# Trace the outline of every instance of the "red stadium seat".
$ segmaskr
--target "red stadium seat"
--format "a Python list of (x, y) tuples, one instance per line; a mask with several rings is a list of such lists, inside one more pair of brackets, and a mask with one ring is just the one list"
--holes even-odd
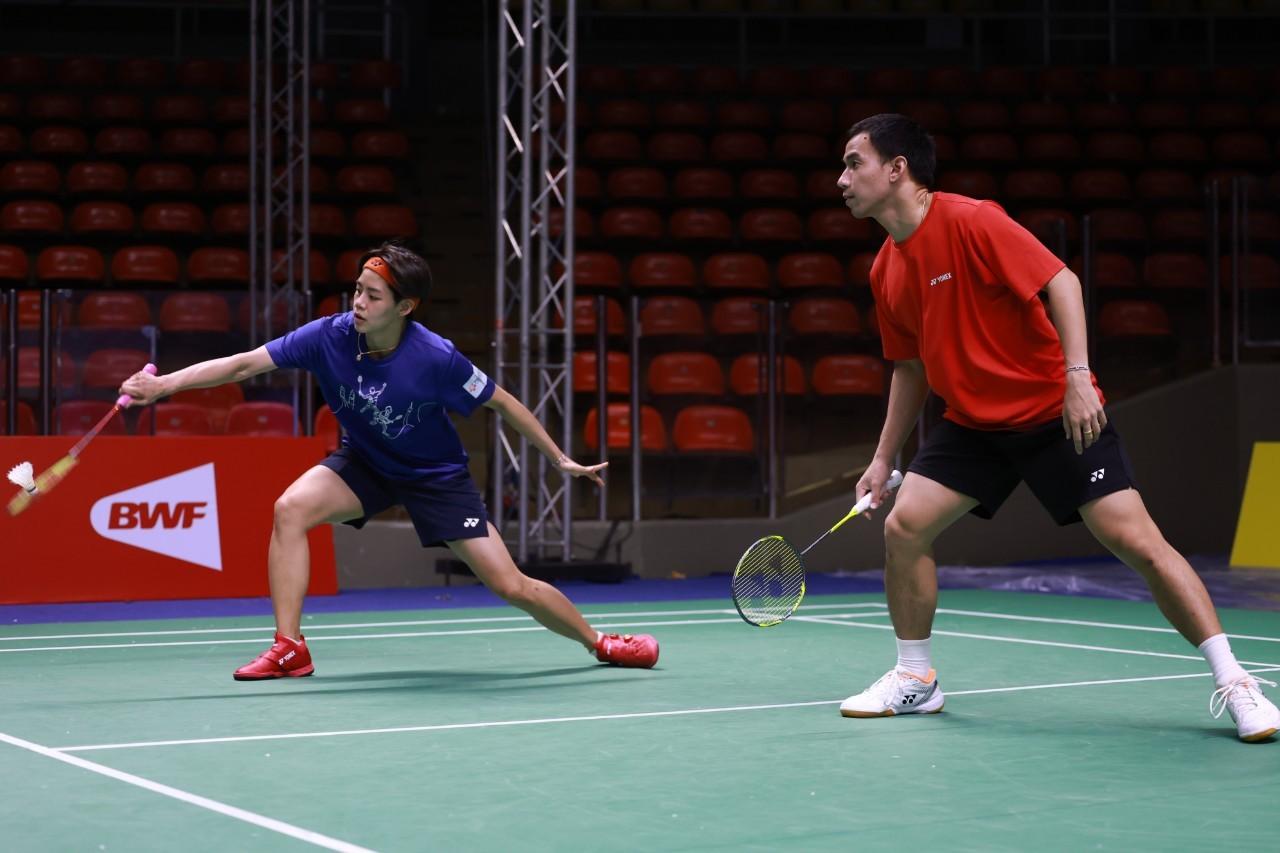
[(205, 128), (193, 127), (167, 129), (162, 135), (159, 147), (162, 155), (182, 159), (186, 158), (195, 159), (213, 158), (218, 155), (218, 142), (213, 132)]
[(396, 183), (393, 173), (386, 166), (366, 165), (346, 166), (338, 172), (336, 182), (338, 191), (345, 194), (360, 195), (393, 195), (396, 191)]
[(655, 125), (661, 128), (684, 128), (705, 129), (711, 125), (710, 112), (706, 104), (700, 101), (688, 100), (660, 101), (654, 108), (653, 116)]
[[(219, 164), (208, 167), (204, 172), (201, 183), (201, 187), (205, 193), (222, 195), (227, 194), (244, 194), (248, 191), (250, 180), (248, 166), (241, 164)], [(359, 167), (363, 168), (377, 168), (375, 167)]]
[(692, 84), (695, 91), (702, 94), (730, 94), (736, 92), (740, 87), (740, 81), (738, 73), (734, 68), (726, 66), (713, 66), (709, 65), (694, 67)]
[[(594, 236), (595, 230), (595, 223), (590, 214), (581, 207), (575, 207), (574, 216), (574, 236), (579, 239)], [(563, 208), (551, 208), (548, 213), (547, 232), (554, 237), (564, 233), (564, 219), (565, 213)], [(534, 222), (538, 221), (535, 214)]]
[(812, 376), (812, 384), (815, 394), (824, 397), (849, 396), (883, 397), (885, 386), (884, 365), (881, 359), (872, 356), (852, 354), (838, 354), (821, 357), (814, 365)]
[(648, 298), (643, 304), (640, 313), (641, 333), (646, 336), (680, 335), (703, 336), (707, 330), (702, 311), (697, 302), (685, 297), (670, 296)]
[(676, 197), (684, 200), (729, 199), (734, 195), (733, 179), (727, 171), (714, 168), (687, 168), (679, 171), (674, 180), (674, 193)]
[(124, 192), (128, 189), (127, 174), (123, 166), (113, 162), (80, 162), (72, 165), (67, 174), (66, 181), (67, 191), (72, 195), (91, 194), (115, 194)]
[[(313, 128), (311, 132), (310, 147), (312, 157), (320, 159), (338, 159), (346, 156), (347, 150), (347, 143), (342, 134), (332, 130)], [(367, 156), (362, 154), (356, 156)]]
[(234, 405), (229, 412), (225, 428), (228, 435), (254, 436), (274, 436), (291, 437), (295, 435), (297, 424), (293, 408), (288, 404), (272, 402), (247, 402)]
[(230, 309), (226, 299), (220, 294), (196, 292), (172, 294), (165, 298), (160, 311), (160, 329), (165, 332), (201, 332), (226, 333), (231, 331)]
[(78, 234), (109, 235), (126, 235), (133, 232), (135, 225), (133, 210), (121, 202), (81, 202), (72, 211), (70, 226), (72, 232)]
[(188, 278), (193, 286), (213, 286), (229, 284), (243, 286), (247, 286), (249, 279), (249, 260), (247, 252), (240, 249), (206, 247), (195, 250), (188, 258)]
[(1074, 135), (1060, 132), (1031, 133), (1023, 142), (1023, 155), (1028, 161), (1039, 162), (1052, 162), (1056, 163), (1069, 162), (1073, 163), (1081, 159), (1081, 149), (1079, 143)]
[[(597, 353), (593, 350), (579, 350), (574, 353), (573, 362), (573, 389), (575, 393), (595, 393), (598, 388), (597, 378), (598, 366)], [(630, 357), (626, 352), (607, 352), (605, 363), (606, 374), (605, 389), (610, 394), (629, 394), (631, 389), (630, 384)]]
[(342, 239), (348, 237), (346, 218), (342, 208), (333, 204), (312, 203), (309, 210), (310, 232), (313, 238), (323, 238)]
[(713, 307), (710, 322), (713, 332), (718, 336), (757, 334), (764, 328), (768, 302), (760, 297), (730, 297), (716, 302)]
[(1087, 142), (1086, 151), (1089, 160), (1096, 162), (1108, 162), (1138, 165), (1144, 163), (1146, 156), (1145, 148), (1140, 137), (1134, 133), (1111, 131), (1102, 131), (1090, 134)]
[(101, 292), (86, 294), (77, 311), (77, 324), (83, 328), (136, 330), (152, 324), (152, 312), (147, 300), (139, 294), (128, 292)]
[(758, 255), (749, 253), (721, 253), (710, 256), (704, 263), (702, 269), (702, 279), (708, 288), (719, 289), (745, 289), (760, 290), (769, 289), (769, 268), (764, 259)]
[(1059, 172), (1047, 170), (1018, 170), (1009, 173), (1004, 183), (1004, 195), (1011, 201), (1060, 201), (1066, 194), (1065, 185)]
[(710, 155), (713, 160), (720, 163), (766, 161), (769, 157), (769, 148), (763, 136), (758, 133), (746, 131), (732, 131), (719, 133), (713, 136), (710, 145)]
[(1149, 145), (1150, 159), (1160, 163), (1202, 164), (1208, 160), (1208, 149), (1204, 139), (1199, 135), (1191, 133), (1170, 132), (1157, 134), (1151, 138)]
[(63, 216), (61, 208), (52, 202), (30, 200), (8, 202), (0, 210), (0, 231), (28, 234), (56, 234), (61, 232), (63, 225)]
[(98, 122), (109, 122), (126, 123), (139, 122), (144, 119), (144, 108), (142, 99), (135, 95), (119, 93), (104, 93), (95, 95), (90, 99), (88, 111), (91, 118)]
[(832, 254), (812, 252), (788, 254), (781, 259), (778, 266), (778, 277), (780, 285), (784, 288), (842, 287), (844, 283), (844, 275), (839, 262)]
[(1118, 170), (1104, 169), (1085, 169), (1072, 175), (1070, 181), (1071, 196), (1078, 201), (1126, 201), (1132, 198), (1132, 188), (1126, 174)]
[[(1124, 254), (1102, 251), (1094, 254), (1093, 284), (1098, 287), (1109, 288), (1118, 288), (1134, 287), (1139, 284), (1138, 271), (1136, 265), (1130, 257)], [(1081, 260), (1077, 257), (1071, 265), (1072, 271), (1080, 272)]]
[(903, 102), (900, 108), (901, 112), (913, 119), (926, 130), (931, 132), (944, 131), (951, 127), (951, 113), (948, 107), (940, 101), (923, 99)]
[[(95, 426), (112, 408), (112, 402), (97, 400), (70, 400), (58, 404), (54, 411), (54, 424), (56, 434), (62, 436), (82, 436)], [(125, 435), (127, 432), (123, 418), (117, 417), (112, 419), (103, 427), (101, 435)]]
[(31, 96), (27, 104), (27, 113), (30, 118), (43, 122), (61, 121), (71, 123), (78, 122), (83, 112), (83, 104), (79, 96), (61, 93), (44, 93)]
[(989, 162), (1006, 162), (1011, 163), (1018, 160), (1020, 156), (1018, 145), (1013, 136), (1007, 133), (974, 133), (965, 137), (961, 145), (961, 156), (967, 160)]
[(102, 255), (95, 249), (83, 246), (52, 246), (41, 251), (37, 261), (37, 281), (58, 285), (72, 283), (102, 284), (105, 274), (105, 267)]
[(1156, 95), (1161, 95), (1183, 99), (1199, 95), (1203, 90), (1203, 82), (1199, 70), (1189, 66), (1158, 66), (1152, 70), (1150, 81), (1151, 92)]
[(697, 405), (686, 407), (677, 414), (673, 427), (673, 442), (677, 450), (683, 452), (753, 453), (755, 449), (755, 437), (750, 421), (745, 413), (738, 409), (726, 406)]
[(320, 405), (317, 409), (313, 425), (313, 435), (323, 441), (325, 453), (332, 453), (340, 446), (342, 430), (334, 414), (327, 405)]
[(725, 393), (725, 377), (719, 362), (711, 355), (699, 352), (675, 352), (658, 355), (651, 361), (647, 372), (646, 385), (649, 392), (656, 396), (679, 395), (698, 395), (721, 396)]
[(1060, 102), (1027, 101), (1018, 104), (1015, 108), (1013, 123), (1018, 127), (1036, 130), (1062, 130), (1072, 126), (1071, 114), (1066, 105)]
[[(313, 62), (310, 69), (311, 85), (318, 89), (331, 89), (337, 87), (339, 80), (338, 66), (329, 62)], [(273, 79), (280, 79), (281, 68), (273, 68)], [(242, 82), (247, 83), (247, 68), (243, 68), (245, 72)]]
[(149, 354), (142, 350), (117, 348), (95, 350), (86, 359), (83, 370), (82, 383), (85, 388), (106, 389), (115, 389), (126, 379), (141, 370), (150, 360)]
[(188, 165), (176, 163), (147, 163), (139, 167), (134, 177), (134, 191), (141, 193), (193, 193), (196, 187), (195, 174)]
[(606, 210), (601, 219), (601, 235), (607, 238), (618, 239), (661, 240), (664, 232), (664, 224), (660, 215), (652, 209), (636, 207), (617, 207)]
[(984, 69), (981, 75), (981, 87), (986, 95), (999, 98), (1024, 98), (1029, 94), (1031, 86), (1029, 76), (1026, 71), (1021, 68), (1005, 66), (992, 66)]
[[(313, 285), (324, 285), (329, 283), (332, 275), (328, 261), (325, 255), (317, 249), (312, 249), (308, 255), (310, 280)], [(285, 259), (285, 253), (282, 248), (272, 250), (272, 280), (279, 285), (290, 279), (287, 264), (282, 263)], [(293, 283), (297, 284), (302, 273), (301, 254), (295, 261), (295, 267), (293, 277)]]
[(168, 80), (168, 66), (159, 59), (134, 57), (120, 60), (116, 66), (116, 83), (129, 88), (157, 88), (165, 85)]
[(1138, 198), (1153, 201), (1197, 201), (1200, 197), (1198, 186), (1191, 173), (1177, 170), (1151, 169), (1139, 173), (1134, 181)]
[(239, 125), (248, 124), (250, 117), (250, 103), (248, 98), (243, 96), (221, 96), (214, 101), (212, 112), (213, 120), (220, 125)]
[(812, 200), (820, 200), (826, 202), (839, 203), (841, 196), (841, 191), (837, 183), (841, 175), (841, 169), (820, 169), (809, 172), (805, 182), (805, 195)]
[(60, 126), (45, 126), (33, 131), (28, 142), (31, 153), (36, 155), (61, 156), (76, 156), (85, 154), (88, 150), (87, 138), (81, 128)]
[(1121, 103), (1103, 102), (1087, 102), (1078, 104), (1075, 110), (1075, 123), (1081, 128), (1087, 130), (1116, 129), (1129, 129), (1133, 122), (1131, 111), (1127, 105)]
[(940, 176), (938, 186), (940, 190), (979, 199), (991, 199), (998, 197), (999, 191), (994, 175), (990, 172), (975, 170), (949, 170)]
[(230, 383), (219, 386), (179, 391), (170, 397), (168, 402), (198, 405), (208, 413), (211, 423), (211, 429), (214, 434), (224, 433), (227, 418), (232, 407), (245, 401), (243, 391), (239, 384)]
[(1203, 128), (1216, 129), (1242, 129), (1249, 128), (1252, 124), (1253, 112), (1248, 104), (1232, 102), (1211, 102), (1201, 104), (1196, 112), (1196, 125)]
[[(18, 292), (18, 324), (20, 329), (39, 329), (42, 321), (41, 312), (42, 293), (32, 289)], [(52, 323), (66, 327), (73, 325), (73, 316), (70, 303), (67, 299), (55, 297), (51, 300)], [(7, 323), (8, 315), (6, 307), (0, 304), (0, 323)]]
[(831, 298), (810, 298), (797, 301), (793, 306), (789, 315), (789, 326), (796, 335), (858, 335), (861, 331), (861, 319), (854, 304), (846, 300)]
[[(144, 408), (139, 416), (136, 431), (136, 435), (175, 436), (199, 436), (215, 434), (211, 413), (200, 404), (168, 401)], [(154, 434), (151, 430), (154, 419)]]
[(152, 120), (159, 123), (196, 125), (206, 122), (208, 118), (206, 102), (203, 98), (193, 95), (168, 95), (158, 97), (152, 102), (151, 113)]
[(371, 99), (345, 99), (337, 102), (333, 109), (333, 117), (336, 122), (342, 124), (371, 125), (384, 124), (390, 119), (390, 110), (381, 100)]
[(1078, 223), (1076, 217), (1067, 210), (1055, 208), (1035, 208), (1021, 211), (1014, 219), (1047, 246), (1054, 246), (1060, 235), (1064, 235), (1069, 240), (1074, 240), (1078, 233)]
[(1133, 97), (1142, 95), (1145, 91), (1145, 82), (1142, 71), (1128, 66), (1107, 66), (1098, 69), (1095, 74), (1095, 85), (1105, 94)]
[(799, 72), (791, 67), (783, 66), (768, 66), (754, 69), (750, 75), (749, 83), (751, 91), (758, 96), (770, 98), (791, 96), (802, 90), (803, 86), (803, 81)]
[(45, 60), (41, 57), (33, 55), (15, 53), (0, 57), (0, 85), (16, 87), (37, 86), (44, 83), (47, 77), (47, 68)]
[(1072, 66), (1055, 66), (1042, 69), (1039, 76), (1038, 91), (1051, 96), (1070, 98), (1077, 98), (1083, 95), (1085, 91), (1085, 86), (1079, 70)]
[(728, 241), (732, 239), (732, 224), (724, 210), (712, 208), (684, 208), (673, 213), (671, 220), (671, 236), (678, 240), (699, 240)]
[(215, 208), (211, 217), (211, 230), (215, 235), (227, 236), (248, 235), (250, 222), (250, 211), (248, 204), (233, 203), (221, 205)]
[(583, 251), (575, 253), (574, 264), (574, 284), (579, 287), (618, 288), (622, 283), (621, 265), (617, 257), (607, 252), (591, 251)]
[(14, 195), (43, 194), (55, 194), (59, 191), (61, 180), (57, 167), (50, 163), (42, 161), (8, 161), (0, 170), (0, 192)]
[(963, 66), (947, 65), (930, 68), (926, 73), (923, 90), (934, 95), (965, 96), (970, 95), (978, 89), (978, 80), (974, 72)]
[(887, 67), (870, 70), (866, 76), (865, 89), (872, 94), (880, 96), (897, 96), (914, 94), (918, 89), (916, 74), (912, 69), (897, 67)]
[(137, 127), (109, 127), (97, 132), (94, 142), (95, 152), (106, 157), (141, 157), (149, 154), (152, 147), (151, 135), (146, 129)]
[(666, 177), (659, 170), (646, 167), (619, 168), (609, 173), (607, 180), (607, 190), (610, 198), (622, 200), (661, 200), (667, 197)]
[(686, 91), (688, 82), (682, 69), (671, 65), (654, 65), (635, 68), (632, 77), (634, 91), (651, 94), (667, 94), (680, 93)]
[(351, 150), (354, 156), (367, 159), (403, 159), (409, 157), (409, 141), (403, 132), (396, 130), (366, 130), (357, 133), (352, 142)]
[(582, 69), (579, 79), (579, 84), (584, 92), (605, 93), (617, 93), (625, 91), (628, 87), (627, 77), (623, 68), (616, 66), (589, 66)]
[(398, 88), (401, 81), (401, 71), (397, 64), (387, 60), (368, 60), (352, 64), (350, 82), (354, 88), (369, 89)]
[(178, 81), (183, 90), (200, 89), (215, 89), (223, 86), (227, 78), (227, 71), (225, 63), (220, 60), (204, 58), (185, 59), (178, 67), (177, 72)]
[(601, 128), (625, 128), (640, 129), (647, 128), (652, 122), (651, 112), (647, 104), (635, 99), (611, 99), (600, 102), (595, 108), (595, 121)]
[(187, 202), (165, 202), (149, 204), (144, 208), (141, 218), (141, 231), (147, 235), (181, 237), (198, 237), (205, 231), (206, 225), (204, 214), (198, 206)]
[(877, 252), (863, 252), (854, 256), (849, 263), (848, 272), (849, 280), (855, 287), (870, 287), (870, 272), (877, 256)]
[(1213, 69), (1211, 76), (1210, 88), (1217, 95), (1224, 97), (1234, 98), (1251, 96), (1256, 92), (1259, 84), (1258, 75), (1254, 68), (1247, 66), (1226, 66)]
[(0, 125), (0, 154), (8, 156), (18, 156), (22, 151), (23, 146), (22, 135), (16, 128), (8, 125)]
[(107, 79), (107, 65), (101, 58), (90, 56), (73, 56), (65, 59), (59, 64), (57, 78), (60, 85), (72, 88), (87, 88), (99, 86)]
[(879, 99), (871, 98), (863, 98), (859, 99), (847, 99), (841, 102), (837, 110), (837, 125), (842, 128), (847, 129), (860, 120), (869, 116), (889, 111), (889, 106), (887, 102)]
[(646, 288), (691, 288), (697, 285), (697, 274), (692, 260), (686, 255), (675, 253), (643, 253), (636, 256), (629, 265), (628, 278), (632, 286)]
[(21, 116), (22, 112), (21, 105), (21, 100), (15, 95), (8, 93), (0, 93), (0, 119), (11, 121)]
[(29, 266), (26, 252), (17, 246), (0, 244), (0, 281), (11, 282), (25, 282), (28, 276)]
[(746, 211), (742, 216), (739, 225), (739, 234), (744, 241), (781, 241), (798, 242), (803, 239), (803, 225), (798, 215), (791, 210), (780, 208), (760, 208)]
[(1238, 132), (1222, 134), (1214, 138), (1212, 149), (1215, 160), (1227, 166), (1258, 165), (1273, 162), (1270, 146), (1266, 137), (1257, 132)]
[(967, 101), (961, 103), (956, 107), (954, 115), (957, 126), (967, 130), (1001, 130), (1010, 126), (1010, 113), (1004, 104), (994, 101)]
[[(573, 332), (578, 335), (595, 335), (597, 328), (597, 312), (595, 300), (592, 296), (574, 296), (574, 307)], [(623, 335), (626, 331), (626, 321), (620, 305), (614, 298), (607, 298), (605, 319), (607, 335)]]
[[(681, 163), (698, 162), (706, 159), (707, 149), (702, 137), (693, 133), (681, 131), (661, 131), (650, 136), (646, 149), (648, 160), (661, 163)], [(638, 153), (634, 158), (630, 157), (613, 159), (641, 159)]]
[[(606, 446), (612, 450), (624, 450), (630, 448), (631, 436), (631, 409), (629, 403), (611, 403), (607, 405), (606, 430)], [(640, 429), (640, 445), (642, 450), (650, 452), (662, 452), (667, 450), (668, 442), (665, 427), (657, 410), (650, 406), (641, 406)], [(584, 444), (591, 452), (599, 448), (598, 429), (598, 409), (592, 408), (586, 416), (583, 431)]]
[(829, 162), (834, 158), (831, 143), (826, 137), (809, 133), (783, 133), (775, 136), (772, 151), (774, 159), (784, 162)]
[(864, 321), (864, 328), (867, 334), (877, 339), (881, 338), (877, 311), (874, 303), (868, 307)]
[[(732, 363), (729, 374), (729, 385), (733, 394), (741, 396), (754, 396), (761, 393), (766, 388), (767, 380), (763, 373), (768, 361), (755, 353), (748, 353), (738, 356)], [(789, 356), (777, 359), (775, 371), (775, 387), (777, 391), (788, 396), (798, 396), (806, 393), (806, 384), (802, 366), (796, 358)]]
[[(590, 167), (578, 166), (574, 172), (574, 193), (576, 199), (599, 199), (602, 194), (602, 183), (598, 172)], [(339, 173), (339, 186), (341, 187), (342, 173)]]
[(1106, 208), (1092, 211), (1089, 215), (1095, 239), (1101, 244), (1121, 242), (1130, 243), (1140, 243), (1146, 240), (1148, 235), (1146, 220), (1141, 213), (1127, 208)]
[(765, 199), (798, 200), (801, 194), (798, 181), (792, 172), (779, 169), (765, 169), (763, 170), (751, 170), (744, 173), (740, 181), (740, 196), (746, 199)]
[(869, 240), (872, 233), (870, 220), (854, 218), (846, 208), (819, 209), (810, 214), (807, 224), (807, 234), (811, 241), (857, 242)]
[(643, 159), (643, 150), (638, 136), (630, 131), (596, 131), (588, 134), (583, 144), (582, 152), (585, 160), (603, 162), (634, 161)]
[(1148, 254), (1143, 263), (1143, 277), (1147, 286), (1157, 288), (1193, 289), (1206, 287), (1209, 280), (1209, 273), (1204, 259), (1199, 253), (1179, 252)]
[(354, 222), (355, 233), (359, 236), (381, 239), (386, 238), (404, 238), (416, 236), (418, 232), (418, 223), (411, 209), (404, 205), (386, 204), (364, 205), (356, 211)]
[(161, 246), (134, 246), (117, 251), (112, 260), (111, 268), (113, 280), (117, 283), (175, 285), (178, 280), (178, 258), (171, 249)]
[(826, 98), (833, 98), (842, 97), (854, 89), (855, 81), (853, 72), (849, 68), (842, 66), (811, 66), (809, 70), (809, 89), (812, 94)]
[(764, 129), (772, 126), (772, 119), (768, 107), (760, 101), (727, 101), (720, 104), (716, 110), (716, 124), (722, 128), (737, 129)]
[(1202, 209), (1192, 208), (1176, 208), (1157, 212), (1152, 219), (1151, 226), (1152, 238), (1158, 241), (1188, 243), (1192, 245), (1202, 245), (1209, 231), (1206, 215)]
[(786, 103), (781, 110), (781, 123), (783, 128), (792, 131), (829, 135), (833, 129), (834, 116), (831, 103), (827, 101), (805, 100)]
[[(18, 387), (22, 389), (37, 389), (41, 385), (40, 364), (40, 348), (36, 346), (20, 346), (18, 352)], [(61, 389), (75, 386), (77, 371), (74, 359), (66, 351), (54, 350), (53, 357), (54, 384)], [(7, 363), (0, 357), (0, 368), (7, 368)]]
[(1182, 130), (1191, 126), (1191, 114), (1188, 104), (1176, 101), (1150, 101), (1138, 105), (1135, 114), (1136, 125), (1145, 130)]
[(1104, 304), (1100, 310), (1098, 320), (1099, 337), (1104, 338), (1135, 338), (1166, 337), (1172, 334), (1167, 311), (1156, 302), (1140, 300), (1115, 300)]
[[(1275, 258), (1255, 252), (1241, 255), (1240, 262), (1240, 286), (1253, 290), (1260, 289), (1274, 289), (1280, 286), (1280, 265)], [(1224, 287), (1229, 287), (1231, 279), (1231, 256), (1222, 256), (1220, 260), (1220, 276)]]
[[(33, 410), (29, 404), (21, 400), (17, 402), (16, 413), (16, 435), (36, 435), (39, 431)], [(7, 435), (8, 413), (7, 402), (0, 398), (0, 435)]]

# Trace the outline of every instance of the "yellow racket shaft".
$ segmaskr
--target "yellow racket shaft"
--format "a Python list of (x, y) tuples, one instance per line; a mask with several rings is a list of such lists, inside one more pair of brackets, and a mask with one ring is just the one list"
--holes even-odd
[(15, 516), (25, 510), (39, 495), (48, 491), (58, 484), (78, 462), (74, 457), (66, 456), (56, 462), (48, 469), (40, 474), (35, 480), (37, 490), (33, 495), (21, 490), (8, 502), (7, 509), (10, 515)]

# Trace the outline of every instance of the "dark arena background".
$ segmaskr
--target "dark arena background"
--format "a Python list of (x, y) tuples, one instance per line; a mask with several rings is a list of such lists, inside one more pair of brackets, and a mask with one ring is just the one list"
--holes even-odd
[[(1201, 654), (1169, 625), (1142, 579), (1078, 525), (1058, 527), (1023, 485), (991, 521), (967, 515), (934, 542), (941, 591), (931, 647), (947, 710), (897, 719), (846, 720), (835, 707), (883, 673), (895, 644), (884, 588), (886, 507), (842, 527), (805, 556), (808, 594), (792, 618), (767, 630), (743, 623), (730, 597), (730, 577), (745, 548), (770, 533), (807, 545), (850, 509), (885, 422), (893, 363), (884, 359), (870, 270), (887, 232), (849, 213), (837, 185), (850, 126), (879, 112), (909, 115), (935, 139), (938, 191), (995, 201), (1080, 278), (1090, 360), (1150, 516), (1207, 587), (1240, 665), (1266, 685), (1280, 667), (1280, 3), (1273, 0), (178, 0), (3, 0), (0, 20), (0, 470), (56, 471), (33, 498), (12, 482), (0, 520), (0, 850), (898, 850), (1273, 850), (1280, 745), (1240, 743), (1230, 718), (1205, 708), (1215, 686)], [(447, 548), (422, 548), (408, 512), (393, 506), (357, 528), (322, 523), (308, 532), (310, 575), (303, 624), (316, 676), (245, 684), (228, 676), (272, 640), (268, 553), (287, 487), (342, 443), (342, 428), (308, 372), (284, 369), (110, 413), (127, 377), (251, 351), (314, 319), (351, 312), (364, 253), (394, 238), (429, 261), (433, 289), (412, 315), (523, 403), (574, 461), (607, 464), (604, 487), (569, 477), (491, 407), (453, 418), (490, 518), (522, 572), (562, 590), (599, 632), (657, 636), (662, 659), (649, 670), (606, 667), (502, 600)], [(894, 465), (904, 470), (942, 422), (946, 403), (930, 396)]]

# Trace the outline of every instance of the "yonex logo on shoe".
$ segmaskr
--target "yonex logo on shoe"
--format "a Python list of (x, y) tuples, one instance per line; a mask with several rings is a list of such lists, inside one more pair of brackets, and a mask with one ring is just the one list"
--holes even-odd
[(90, 522), (95, 532), (107, 539), (188, 562), (217, 571), (222, 571), (220, 538), (214, 465), (209, 463), (104, 497), (95, 502), (90, 511)]
[(479, 518), (466, 518), (464, 521), (464, 527), (470, 528), (478, 526)]
[(918, 694), (907, 694), (903, 696), (903, 704), (913, 704), (917, 698)]
[(1090, 482), (1096, 482), (1104, 478), (1105, 474), (1105, 467), (1092, 472), (1090, 478)]

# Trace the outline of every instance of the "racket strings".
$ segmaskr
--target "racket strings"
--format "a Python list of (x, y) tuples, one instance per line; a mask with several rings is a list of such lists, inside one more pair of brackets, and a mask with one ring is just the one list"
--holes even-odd
[(780, 537), (774, 536), (758, 540), (742, 557), (733, 578), (733, 598), (739, 610), (747, 621), (763, 626), (775, 624), (787, 618), (799, 604), (804, 594), (804, 569), (800, 555), (792, 545)]

